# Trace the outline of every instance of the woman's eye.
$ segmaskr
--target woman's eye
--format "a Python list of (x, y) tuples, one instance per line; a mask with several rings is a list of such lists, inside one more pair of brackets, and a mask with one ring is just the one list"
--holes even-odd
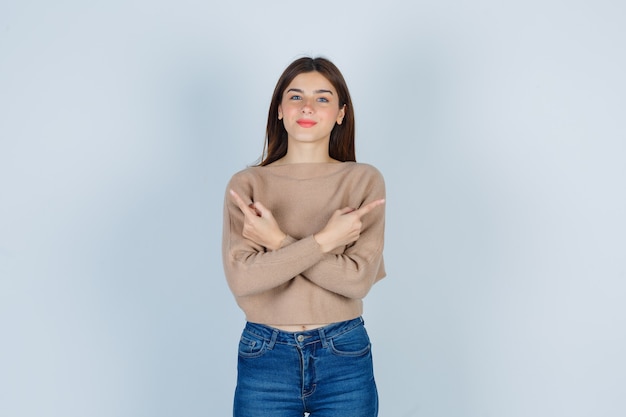
[(325, 103), (328, 103), (329, 101), (328, 99), (324, 97), (320, 97), (319, 99), (318, 97), (318, 101)]
[(290, 99), (291, 100), (301, 100), (301, 96), (297, 95), (293, 95), (295, 96), (291, 96)]

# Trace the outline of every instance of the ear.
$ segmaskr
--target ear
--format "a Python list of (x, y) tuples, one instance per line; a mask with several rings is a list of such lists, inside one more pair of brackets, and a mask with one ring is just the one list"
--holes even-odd
[(336, 121), (338, 125), (341, 125), (345, 116), (345, 111), (346, 107), (345, 103), (342, 108), (340, 110), (337, 117)]
[(282, 112), (282, 108), (280, 104), (278, 107), (278, 120), (282, 120), (283, 116)]

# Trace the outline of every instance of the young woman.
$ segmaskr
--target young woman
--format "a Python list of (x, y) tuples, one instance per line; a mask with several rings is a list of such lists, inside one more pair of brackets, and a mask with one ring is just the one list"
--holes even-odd
[(346, 84), (337, 66), (323, 58), (301, 58), (289, 65), (278, 80), (269, 109), (264, 155), (260, 164), (236, 173), (229, 182), (225, 202), (223, 238), (223, 262), (228, 284), (247, 320), (239, 345), (237, 385), (234, 402), (234, 417), (300, 417), (307, 413), (314, 417), (375, 417), (378, 412), (378, 398), (373, 372), (370, 342), (361, 317), (364, 298), (374, 283), (384, 277), (383, 251), (385, 186), (381, 174), (371, 165), (356, 163), (354, 147), (354, 112)]

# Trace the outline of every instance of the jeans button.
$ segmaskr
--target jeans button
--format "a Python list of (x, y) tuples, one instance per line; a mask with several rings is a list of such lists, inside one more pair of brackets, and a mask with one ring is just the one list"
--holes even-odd
[(303, 335), (298, 335), (297, 337), (297, 341), (299, 342), (303, 342), (305, 338)]

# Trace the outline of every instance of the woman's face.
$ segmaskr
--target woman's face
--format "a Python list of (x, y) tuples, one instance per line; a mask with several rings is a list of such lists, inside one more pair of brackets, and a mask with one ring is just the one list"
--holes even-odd
[(341, 124), (345, 114), (344, 105), (340, 108), (338, 94), (330, 82), (321, 74), (317, 72), (302, 73), (295, 77), (285, 90), (280, 104), (278, 108), (279, 118), (283, 120), (284, 126), (288, 134), (289, 141), (308, 142), (328, 142), (332, 130), (336, 123)]

